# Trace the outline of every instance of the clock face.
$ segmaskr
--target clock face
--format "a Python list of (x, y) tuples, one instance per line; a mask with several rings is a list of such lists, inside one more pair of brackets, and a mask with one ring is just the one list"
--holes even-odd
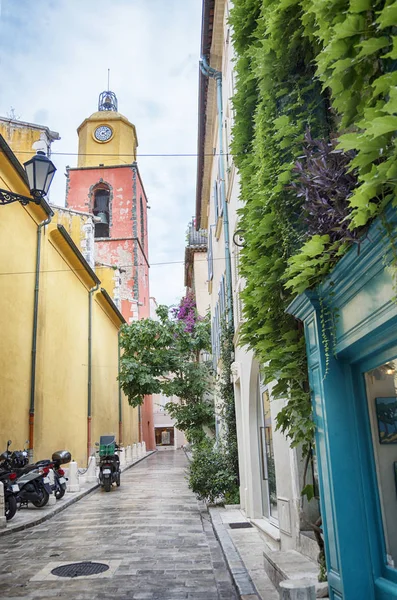
[(95, 139), (102, 142), (107, 141), (112, 137), (112, 129), (107, 126), (103, 125), (98, 127), (97, 127), (94, 133)]

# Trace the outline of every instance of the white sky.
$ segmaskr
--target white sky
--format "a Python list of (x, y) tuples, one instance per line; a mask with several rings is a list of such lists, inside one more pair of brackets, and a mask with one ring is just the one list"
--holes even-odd
[(149, 202), (149, 263), (182, 262), (152, 267), (150, 271), (150, 293), (160, 303), (173, 304), (178, 302), (183, 293), (183, 265), (186, 227), (195, 210), (196, 157), (144, 157), (139, 154), (170, 154), (197, 153), (197, 92), (201, 18), (201, 0), (0, 0), (0, 116), (7, 116), (12, 108), (21, 120), (45, 125), (60, 134), (61, 140), (52, 144), (52, 159), (58, 169), (52, 186), (51, 203), (63, 205), (65, 196), (65, 165), (76, 166), (77, 156), (62, 156), (55, 153), (76, 153), (78, 144), (76, 129), (85, 118), (97, 110), (98, 94), (107, 88), (107, 69), (111, 68), (110, 87), (117, 95), (120, 112), (136, 125), (138, 137), (138, 164)]

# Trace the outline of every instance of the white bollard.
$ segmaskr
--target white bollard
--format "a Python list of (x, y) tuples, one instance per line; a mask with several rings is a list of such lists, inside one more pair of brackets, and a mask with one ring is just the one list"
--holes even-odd
[(4, 486), (3, 482), (0, 482), (0, 529), (4, 528), (6, 527), (5, 506), (4, 490)]
[(142, 443), (142, 447), (143, 455), (145, 455), (147, 451), (146, 450), (146, 443), (144, 440)]
[(288, 580), (280, 582), (280, 600), (316, 600), (316, 588), (314, 580), (302, 579), (300, 580)]
[(124, 448), (120, 448), (119, 454), (120, 466), (123, 467), (126, 465), (126, 451)]
[(71, 463), (70, 461), (69, 472), (69, 478), (68, 482), (67, 491), (72, 493), (75, 492), (79, 492), (80, 488), (77, 462), (73, 461)]
[(138, 458), (142, 457), (142, 445), (140, 441), (137, 445), (137, 454)]
[(132, 454), (132, 449), (130, 445), (128, 445), (126, 451), (126, 460), (128, 463), (132, 462), (133, 457)]
[[(51, 468), (48, 474), (48, 477), (50, 481), (50, 485), (51, 487), (54, 485), (55, 479), (54, 473), (52, 469)], [(56, 499), (54, 491), (50, 494), (48, 504), (48, 506), (55, 505), (56, 503)]]
[(137, 445), (135, 442), (132, 447), (132, 459), (133, 461), (137, 460), (138, 455), (137, 452)]
[(96, 483), (97, 481), (96, 468), (96, 460), (95, 456), (90, 456), (89, 458), (87, 470), (85, 476), (85, 481), (88, 483)]

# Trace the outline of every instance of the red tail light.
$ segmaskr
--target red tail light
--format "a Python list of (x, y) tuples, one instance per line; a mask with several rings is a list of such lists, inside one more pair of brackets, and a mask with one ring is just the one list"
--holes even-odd
[(42, 470), (44, 475), (48, 475), (49, 471), (50, 471), (49, 467), (43, 467), (43, 469)]
[(15, 481), (13, 480), (17, 479), (17, 474), (15, 473), (10, 473), (9, 476), (10, 481)]
[(61, 477), (65, 475), (65, 473), (63, 469), (58, 469), (57, 472), (60, 477), (61, 475)]

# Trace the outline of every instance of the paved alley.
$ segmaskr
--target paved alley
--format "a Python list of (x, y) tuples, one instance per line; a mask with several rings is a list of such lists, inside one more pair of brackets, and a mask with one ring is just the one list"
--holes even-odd
[[(52, 519), (36, 527), (0, 538), (1, 571), (0, 576), (0, 599), (12, 598), (67, 598), (71, 600), (91, 600), (103, 598), (145, 600), (234, 600), (237, 596), (207, 514), (201, 512), (194, 495), (189, 491), (185, 477), (187, 461), (183, 451), (157, 452), (123, 474), (121, 488), (113, 488), (109, 494), (100, 489), (86, 497)], [(51, 570), (61, 563), (81, 561), (104, 562), (111, 567), (103, 574), (70, 579), (51, 575)]]

